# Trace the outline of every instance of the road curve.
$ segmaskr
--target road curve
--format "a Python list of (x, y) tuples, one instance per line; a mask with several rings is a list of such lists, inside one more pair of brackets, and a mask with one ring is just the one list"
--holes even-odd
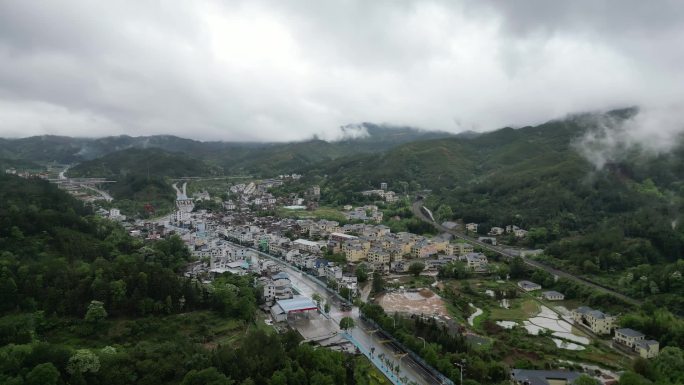
[[(637, 306), (641, 306), (642, 302), (618, 292), (580, 277), (552, 267), (535, 260), (522, 257), (523, 261), (528, 265), (538, 269), (544, 270), (551, 274), (561, 277), (570, 279), (604, 293), (610, 294), (628, 303)], [(411, 210), (416, 217), (435, 226), (439, 230), (451, 234), (458, 238), (462, 239), (486, 249), (497, 253), (505, 257), (510, 258), (516, 257), (514, 255), (500, 248), (480, 241), (451, 229), (445, 227), (438, 223), (427, 218), (422, 211), (423, 204), (423, 200), (417, 200), (412, 205)]]

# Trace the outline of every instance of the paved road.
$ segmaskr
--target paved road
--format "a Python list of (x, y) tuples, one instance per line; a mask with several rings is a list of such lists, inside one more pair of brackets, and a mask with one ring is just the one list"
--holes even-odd
[(173, 183), (172, 186), (176, 192), (177, 198), (178, 199), (187, 199), (186, 189), (187, 187), (187, 182), (184, 182), (182, 186), (182, 191), (178, 188), (177, 183)]
[(284, 270), (290, 277), (292, 283), (296, 290), (310, 298), (315, 292), (331, 305), (330, 318), (334, 320), (335, 328), (339, 331), (339, 321), (346, 316), (352, 317), (356, 325), (350, 332), (353, 338), (365, 351), (370, 351), (373, 347), (375, 357), (382, 353), (399, 365), (399, 377), (405, 377), (418, 384), (441, 384), (440, 380), (436, 378), (408, 355), (392, 344), (387, 342), (388, 338), (371, 329), (360, 317), (358, 307), (353, 307), (351, 311), (341, 311), (342, 303), (338, 298), (308, 276), (280, 259), (258, 252), (260, 256), (272, 259), (284, 266)]
[(84, 188), (89, 189), (97, 193), (101, 196), (101, 198), (107, 201), (107, 202), (111, 202), (113, 199), (113, 197), (105, 191), (91, 186), (84, 184), (79, 185)]
[[(570, 279), (590, 287), (598, 291), (610, 294), (628, 303), (638, 306), (642, 305), (642, 302), (618, 292), (564, 271), (559, 270), (535, 260), (523, 257), (522, 259), (526, 264), (535, 268), (544, 270), (554, 275)], [(467, 236), (452, 229), (447, 228), (429, 218), (422, 212), (423, 200), (416, 200), (412, 206), (412, 211), (419, 219), (432, 224), (439, 230), (453, 235), (458, 238), (468, 241), (469, 243), (477, 245), (483, 248), (497, 253), (505, 257), (511, 258), (516, 256), (502, 248), (490, 244), (479, 241), (475, 238)]]

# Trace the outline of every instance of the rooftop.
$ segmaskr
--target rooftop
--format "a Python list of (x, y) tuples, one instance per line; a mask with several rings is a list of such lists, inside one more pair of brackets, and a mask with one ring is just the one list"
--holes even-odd
[(516, 381), (523, 382), (525, 381), (531, 385), (548, 385), (552, 383), (556, 384), (563, 383), (558, 381), (564, 381), (568, 384), (570, 384), (582, 375), (578, 372), (555, 370), (538, 370), (516, 369), (511, 369), (511, 376)]
[(311, 247), (316, 247), (320, 245), (316, 242), (304, 239), (298, 239), (294, 241), (295, 244), (299, 244)]
[(278, 300), (275, 305), (278, 306), (286, 313), (295, 312), (300, 312), (310, 310), (317, 310), (317, 305), (310, 298), (301, 296), (296, 297), (291, 299), (283, 300)]
[(287, 273), (283, 272), (280, 272), (272, 276), (272, 279), (276, 280), (281, 279), (288, 279), (289, 281), (289, 277)]
[(659, 345), (659, 342), (654, 340), (641, 340), (635, 342), (635, 345), (645, 348), (649, 348), (650, 346)]
[(644, 337), (644, 334), (640, 332), (630, 328), (622, 328), (616, 330), (616, 333), (619, 333), (628, 337), (634, 337), (638, 338), (640, 337)]

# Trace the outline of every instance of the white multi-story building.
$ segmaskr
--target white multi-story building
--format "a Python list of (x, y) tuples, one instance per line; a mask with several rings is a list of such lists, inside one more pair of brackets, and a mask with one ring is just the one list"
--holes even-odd
[(589, 328), (593, 332), (599, 335), (610, 334), (615, 327), (617, 318), (615, 316), (611, 316), (598, 310), (595, 310), (585, 306), (583, 306), (576, 309), (571, 313), (574, 321), (579, 324)]

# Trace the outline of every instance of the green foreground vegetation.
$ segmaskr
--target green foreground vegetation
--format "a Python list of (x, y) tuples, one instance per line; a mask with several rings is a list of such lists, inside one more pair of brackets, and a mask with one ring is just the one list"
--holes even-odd
[(387, 384), (362, 358), (300, 344), (301, 337), (293, 332), (278, 334), (265, 324), (257, 312), (257, 294), (250, 277), (225, 275), (209, 285), (201, 285), (178, 274), (189, 258), (188, 250), (178, 238), (148, 243), (129, 237), (118, 225), (93, 217), (83, 205), (47, 182), (0, 175), (0, 198), (5, 204), (0, 207), (0, 383), (9, 385), (144, 384), (222, 385), (239, 384)]

